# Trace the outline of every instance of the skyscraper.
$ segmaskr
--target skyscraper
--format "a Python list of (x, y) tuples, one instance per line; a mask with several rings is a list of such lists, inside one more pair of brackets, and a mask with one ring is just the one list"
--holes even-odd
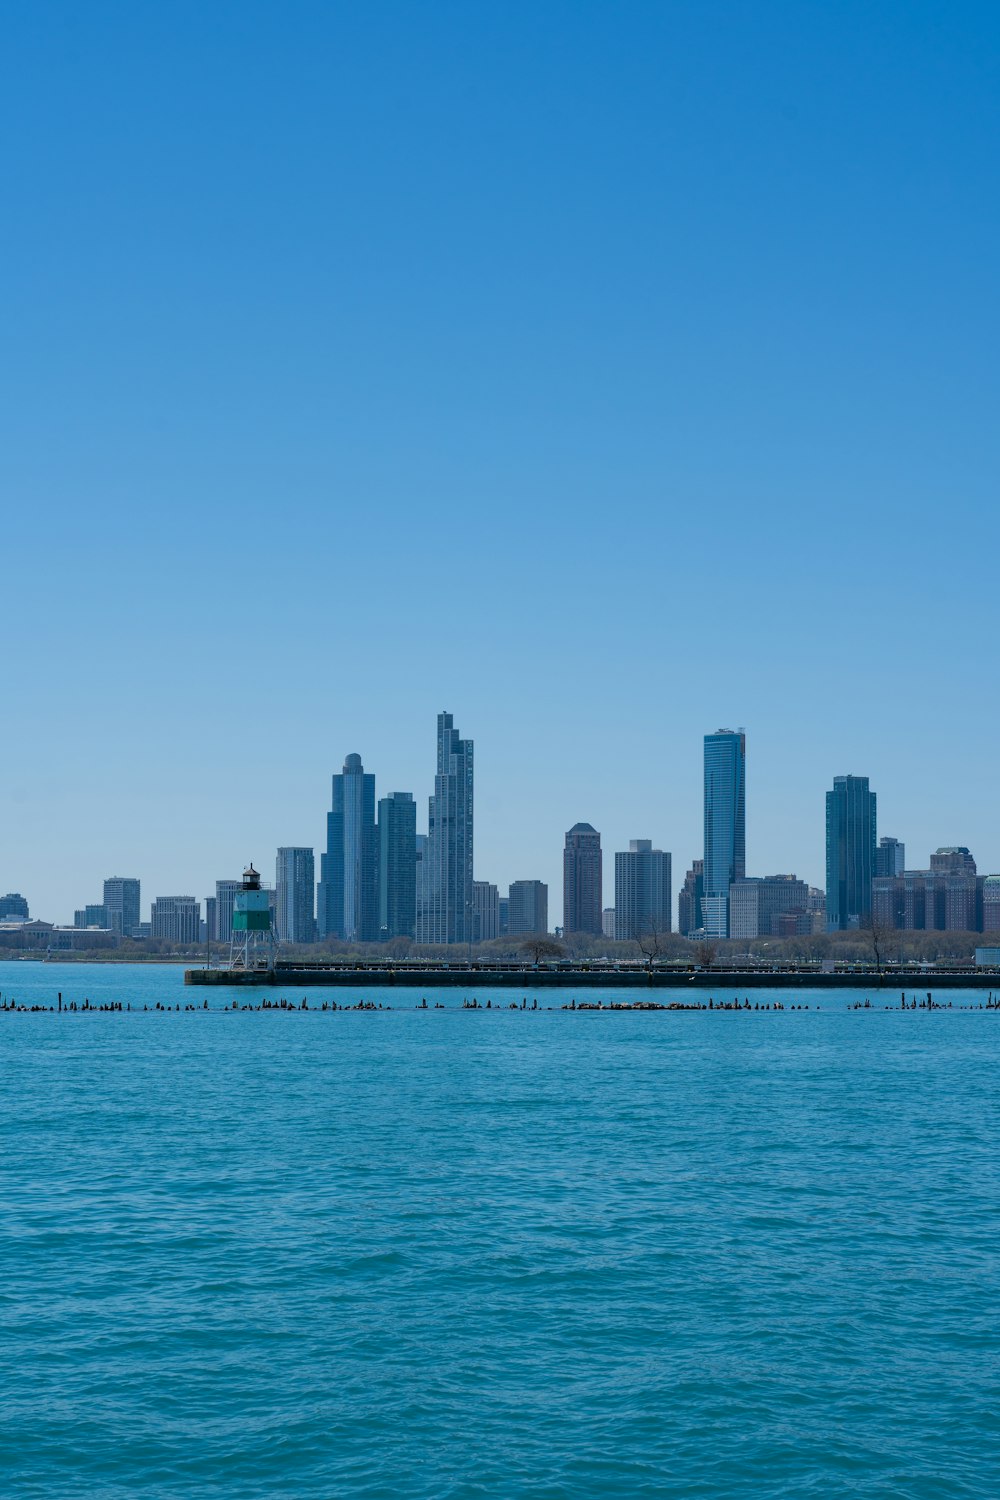
[(548, 888), (545, 883), (535, 880), (520, 880), (510, 884), (508, 895), (508, 935), (519, 935), (545, 933), (548, 925), (547, 910)]
[(473, 845), (474, 765), (472, 740), (462, 740), (454, 727), (452, 714), (440, 713), (437, 720), (437, 769), (434, 792), (429, 801), (429, 824), (424, 876), (426, 896), (419, 939), (429, 943), (460, 943), (470, 941), (473, 935)]
[(631, 840), (629, 850), (615, 853), (615, 939), (621, 941), (635, 940), (646, 935), (662, 935), (671, 932), (672, 893), (671, 888), (671, 854), (653, 849), (651, 840)]
[(214, 911), (214, 923), (209, 929), (209, 935), (213, 940), (226, 944), (231, 942), (233, 934), (233, 917), (236, 895), (242, 888), (242, 881), (238, 879), (223, 879), (216, 881), (216, 891)]
[(378, 932), (380, 939), (415, 936), (416, 915), (416, 803), (409, 792), (395, 792), (378, 801), (378, 847), (377, 868)]
[(884, 836), (879, 841), (875, 856), (875, 878), (901, 876), (905, 867), (905, 845), (894, 837)]
[(364, 773), (360, 755), (350, 753), (345, 759), (343, 773), (332, 776), (332, 806), (327, 818), (327, 848), (321, 859), (318, 923), (320, 936), (354, 942), (375, 940), (377, 936), (375, 788), (375, 775)]
[(834, 778), (833, 789), (826, 794), (826, 881), (827, 927), (831, 932), (860, 926), (871, 913), (876, 843), (876, 795), (870, 791), (868, 778), (848, 775)]
[(702, 924), (708, 936), (726, 938), (729, 934), (729, 889), (733, 882), (745, 877), (745, 732), (721, 729), (704, 738), (704, 891), (702, 903)]
[(103, 905), (107, 908), (109, 924), (112, 930), (126, 937), (131, 936), (133, 929), (140, 924), (140, 881), (134, 878), (112, 877), (104, 881), (103, 896)]
[(196, 898), (189, 896), (157, 897), (151, 905), (151, 936), (182, 944), (197, 944), (200, 939), (201, 907)]
[(315, 934), (314, 902), (315, 898), (315, 865), (313, 848), (286, 846), (278, 849), (276, 860), (276, 935), (280, 942), (300, 944), (313, 942)]
[(678, 896), (678, 930), (681, 935), (686, 936), (702, 927), (702, 904), (704, 889), (704, 863), (702, 859), (693, 860), (691, 869), (687, 872)]
[(565, 835), (563, 875), (563, 891), (564, 901), (563, 924), (564, 934), (579, 933), (602, 934), (602, 854), (599, 832), (588, 823), (581, 822), (574, 825)]
[(484, 881), (474, 881), (473, 893), (474, 926), (473, 941), (478, 942), (492, 941), (500, 936), (500, 900), (498, 886)]

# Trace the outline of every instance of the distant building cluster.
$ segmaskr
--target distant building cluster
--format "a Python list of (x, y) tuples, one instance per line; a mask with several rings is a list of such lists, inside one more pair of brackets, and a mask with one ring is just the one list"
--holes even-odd
[[(427, 809), (427, 833), (417, 831), (417, 802), (409, 790), (376, 796), (375, 779), (356, 752), (346, 755), (341, 772), (334, 774), (317, 879), (313, 847), (289, 846), (277, 849), (274, 886), (259, 885), (279, 942), (298, 945), (330, 940), (352, 944), (407, 939), (421, 944), (472, 945), (507, 938), (529, 939), (549, 932), (548, 886), (538, 879), (517, 879), (503, 895), (497, 884), (474, 878), (474, 746), (456, 730), (451, 713), (437, 717), (435, 774)], [(904, 842), (877, 834), (877, 800), (866, 776), (836, 775), (826, 797), (826, 890), (813, 888), (793, 874), (746, 874), (746, 731), (721, 729), (704, 736), (703, 850), (684, 875), (677, 894), (677, 932), (703, 941), (780, 939), (865, 928), (874, 930), (1000, 932), (1000, 874), (980, 875), (966, 845), (943, 846), (930, 855), (927, 869), (907, 869)], [(124, 940), (161, 940), (187, 946), (232, 944), (239, 879), (221, 878), (203, 903), (192, 895), (158, 895), (151, 903), (148, 922), (141, 919), (139, 878), (116, 876), (103, 881), (102, 899), (76, 909), (72, 928), (31, 919), (27, 899), (17, 892), (0, 897), (0, 942), (67, 950), (116, 945)], [(641, 837), (613, 855), (614, 906), (605, 906), (601, 835), (591, 823), (580, 821), (566, 831), (563, 852), (563, 911), (557, 933), (636, 942), (651, 956), (673, 928), (672, 855)]]

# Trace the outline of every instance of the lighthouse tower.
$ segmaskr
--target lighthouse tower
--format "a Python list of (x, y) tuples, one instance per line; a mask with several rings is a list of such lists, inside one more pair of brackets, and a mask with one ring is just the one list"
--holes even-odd
[(229, 967), (234, 970), (273, 969), (278, 946), (272, 925), (269, 893), (261, 888), (261, 876), (250, 864), (243, 872), (241, 889), (235, 894), (232, 922), (232, 936)]

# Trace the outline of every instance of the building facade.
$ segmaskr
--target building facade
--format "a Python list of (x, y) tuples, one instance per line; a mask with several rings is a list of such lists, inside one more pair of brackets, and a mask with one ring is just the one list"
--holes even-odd
[(475, 881), (473, 887), (473, 917), (474, 923), (473, 942), (482, 942), (494, 940), (500, 936), (500, 899), (498, 886), (484, 881)]
[(702, 925), (707, 936), (721, 938), (729, 937), (729, 893), (731, 885), (745, 876), (745, 732), (722, 729), (704, 738), (704, 837)]
[(74, 914), (74, 927), (79, 928), (95, 928), (112, 930), (107, 907), (101, 904), (88, 904), (85, 908), (76, 910)]
[(0, 921), (13, 918), (28, 920), (30, 916), (28, 902), (20, 893), (10, 892), (0, 898)]
[(421, 942), (443, 944), (469, 942), (473, 935), (474, 756), (472, 739), (461, 740), (450, 713), (440, 713), (437, 722), (437, 768), (434, 792), (430, 799), (424, 876), (425, 892), (418, 937)]
[(733, 884), (730, 895), (730, 938), (747, 940), (761, 937), (785, 937), (812, 933), (812, 923), (809, 908), (809, 886), (795, 876), (781, 874), (769, 877), (747, 877)]
[(376, 865), (375, 776), (364, 772), (361, 756), (353, 752), (346, 757), (342, 773), (332, 776), (332, 805), (327, 817), (327, 848), (321, 859), (321, 875), (318, 893), (317, 927), (320, 936), (350, 942), (374, 941), (379, 936), (376, 894)]
[(278, 941), (293, 944), (310, 944), (315, 938), (315, 862), (313, 848), (301, 846), (284, 846), (277, 850), (275, 891), (276, 897), (275, 930)]
[(192, 896), (157, 897), (152, 904), (151, 915), (151, 936), (180, 944), (195, 945), (200, 941), (201, 911), (200, 902)]
[(885, 836), (880, 839), (875, 855), (875, 877), (900, 876), (905, 868), (905, 845), (893, 837)]
[(208, 933), (211, 940), (227, 944), (231, 942), (233, 933), (233, 915), (236, 895), (242, 888), (241, 880), (223, 879), (216, 881), (216, 888), (214, 911), (214, 925), (209, 926)]
[(602, 933), (602, 852), (599, 832), (588, 823), (581, 822), (574, 825), (565, 835), (563, 867), (563, 932), (567, 935), (575, 932), (597, 934)]
[(416, 886), (417, 864), (416, 839), (416, 802), (409, 792), (394, 792), (379, 800), (377, 831), (378, 842), (377, 869), (378, 933), (380, 940), (416, 936)]
[(103, 905), (107, 909), (110, 927), (115, 933), (128, 938), (140, 923), (140, 882), (137, 878), (112, 877), (104, 881), (103, 894)]
[(520, 880), (510, 884), (508, 895), (508, 935), (513, 936), (544, 933), (548, 931), (548, 888), (545, 883), (533, 880)]
[(651, 840), (631, 840), (629, 850), (615, 853), (615, 938), (620, 941), (629, 941), (672, 932), (671, 854), (653, 849)]
[(702, 925), (702, 903), (704, 891), (704, 861), (699, 859), (693, 861), (691, 869), (687, 871), (678, 895), (678, 932), (685, 937), (700, 929)]
[(829, 931), (846, 930), (864, 925), (872, 910), (873, 881), (875, 872), (876, 828), (876, 795), (870, 790), (868, 777), (847, 775), (834, 778), (833, 789), (826, 794), (826, 881), (827, 927)]

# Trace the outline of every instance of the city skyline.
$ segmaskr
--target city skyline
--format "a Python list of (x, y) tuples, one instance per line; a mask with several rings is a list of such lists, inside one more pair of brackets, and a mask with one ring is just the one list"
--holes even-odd
[[(299, 28), (261, 11), (242, 29), (224, 11), (144, 9), (121, 37), (86, 12), (63, 47), (29, 7), (10, 17), (4, 101), (21, 161), (7, 204), (3, 479), (6, 619), (5, 702), (16, 710), (0, 745), (0, 879), (64, 918), (99, 898), (104, 871), (140, 871), (148, 891), (210, 893), (219, 875), (285, 845), (321, 848), (328, 778), (355, 749), (386, 790), (413, 789), (424, 826), (428, 699), (449, 704), (477, 747), (476, 878), (542, 878), (558, 913), (565, 830), (590, 821), (611, 852), (642, 836), (674, 854), (675, 876), (702, 854), (700, 736), (720, 723), (749, 726), (747, 844), (750, 867), (824, 883), (822, 798), (834, 774), (864, 773), (879, 792), (879, 819), (914, 850), (968, 844), (983, 868), (1000, 868), (1000, 808), (991, 794), (992, 745), (1000, 726), (989, 631), (975, 622), (994, 585), (997, 373), (995, 87), (977, 27), (857, 7), (840, 27), (818, 8), (765, 12), (640, 5), (519, 10), (511, 47), (499, 12), (315, 7)], [(901, 615), (960, 603), (971, 619), (960, 652), (942, 628), (909, 649)], [(232, 691), (231, 662), (251, 653), (259, 697)], [(332, 611), (350, 648), (331, 648)]]
[[(349, 752), (341, 772), (332, 774), (333, 812), (327, 811), (325, 844), (277, 847), (277, 873), (271, 899), (277, 913), (282, 911), (282, 854), (306, 858), (315, 850), (317, 871), (315, 916), (317, 936), (343, 936), (356, 941), (378, 941), (380, 936), (410, 936), (406, 910), (414, 909), (413, 936), (422, 940), (416, 909), (422, 866), (412, 864), (419, 849), (425, 880), (430, 872), (428, 833), (417, 830), (420, 792), (384, 790), (356, 752)], [(811, 866), (796, 866), (796, 877), (806, 890), (812, 885), (827, 891), (827, 913), (841, 928), (853, 926), (871, 910), (871, 881), (878, 875), (902, 876), (907, 844), (920, 862), (913, 836), (877, 835), (874, 791), (869, 792), (869, 779), (849, 773), (833, 777), (825, 792), (824, 872), (819, 881), (811, 879)], [(449, 941), (465, 942), (481, 928), (482, 918), (477, 890), (489, 885), (506, 904), (505, 890), (532, 882), (545, 888), (546, 910), (551, 912), (554, 927), (565, 914), (563, 885), (542, 873), (526, 874), (526, 861), (519, 853), (514, 856), (519, 873), (508, 880), (471, 859), (473, 740), (461, 740), (450, 712), (437, 715), (438, 767), (428, 805), (432, 816), (436, 798), (442, 798), (446, 824), (457, 815), (468, 822), (468, 834), (450, 835), (452, 846), (465, 848), (463, 869), (471, 875), (467, 899), (468, 924), (455, 931)], [(721, 828), (732, 844), (722, 855), (738, 882), (746, 875), (740, 936), (747, 930), (747, 903), (752, 885), (790, 878), (763, 876), (764, 860), (758, 858), (744, 831), (754, 798), (746, 793), (746, 732), (722, 730), (704, 735), (702, 850), (711, 833), (717, 843)], [(869, 892), (860, 912), (845, 911), (841, 918), (836, 918), (837, 899), (830, 887), (831, 807), (837, 803), (838, 791), (856, 786), (865, 808), (872, 801), (871, 821), (866, 825), (864, 863), (854, 885)], [(668, 837), (634, 833), (618, 847), (603, 844), (600, 832), (591, 823), (577, 822), (564, 834), (560, 861), (562, 875), (583, 856), (585, 871), (588, 847), (600, 852), (604, 891), (609, 894), (618, 884), (617, 866), (628, 854), (672, 841)], [(48, 911), (28, 895), (33, 918), (41, 915), (62, 925), (122, 927), (121, 905), (124, 899), (130, 919), (136, 917), (139, 879), (108, 878), (103, 882), (104, 903), (72, 904), (72, 915)], [(346, 904), (357, 913), (352, 931), (348, 933), (341, 919), (324, 929), (324, 895), (332, 838), (344, 850), (353, 838), (353, 874), (344, 879), (350, 862), (344, 858), (337, 898), (344, 911), (346, 887), (352, 888)], [(233, 895), (240, 885), (237, 877), (220, 877), (199, 897), (212, 941), (228, 942)], [(672, 860), (676, 878), (670, 878), (670, 922), (677, 931), (684, 931), (684, 917), (678, 904), (688, 860), (673, 847), (664, 853), (668, 873)], [(183, 898), (160, 896), (141, 876), (145, 910), (138, 922), (147, 924), (155, 919), (150, 904), (158, 899), (174, 903)], [(929, 870), (934, 871), (948, 852), (970, 846), (938, 843), (929, 854)], [(976, 856), (968, 857), (983, 878), (992, 871), (975, 840)], [(792, 869), (796, 862), (784, 855), (773, 862)], [(192, 887), (189, 873), (179, 881), (177, 888)], [(556, 865), (551, 848), (541, 867)], [(787, 903), (787, 888), (777, 887), (780, 903)], [(890, 910), (886, 886), (880, 910)], [(621, 932), (623, 921), (632, 922), (632, 916), (619, 919), (614, 930)], [(708, 921), (707, 936), (722, 936)], [(429, 936), (425, 921), (423, 941), (445, 941)], [(726, 892), (725, 919), (727, 923), (730, 886)], [(383, 924), (391, 904), (392, 914), (388, 928)], [(278, 916), (276, 925), (284, 927), (287, 918)], [(983, 897), (980, 890), (978, 912), (982, 916)], [(392, 874), (387, 881), (388, 859), (392, 861)], [(917, 867), (907, 875), (927, 874)], [(602, 917), (614, 908), (603, 907)], [(275, 857), (253, 854), (254, 859)], [(902, 911), (901, 895), (895, 905)]]

